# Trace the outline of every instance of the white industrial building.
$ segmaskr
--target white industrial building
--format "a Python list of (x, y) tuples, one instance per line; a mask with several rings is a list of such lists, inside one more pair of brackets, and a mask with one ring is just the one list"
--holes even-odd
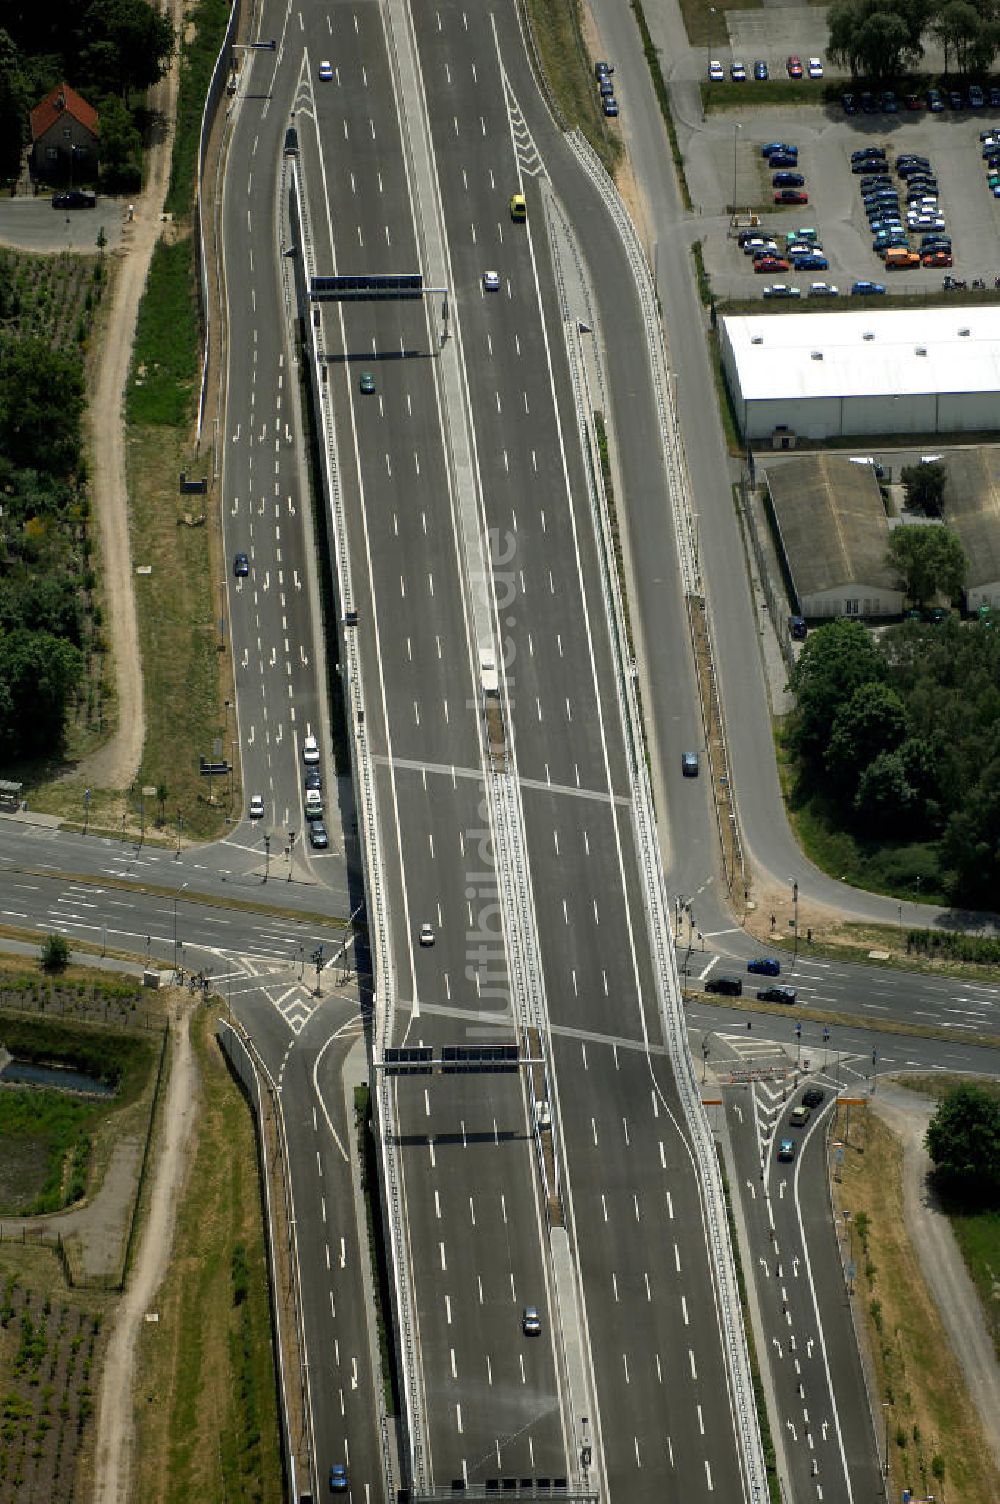
[(801, 439), (812, 441), (857, 436), (986, 432), (1000, 428), (1000, 306), (888, 309), (872, 305), (875, 300), (854, 300), (845, 312), (723, 316), (719, 326), (722, 363), (738, 424), (745, 440), (786, 448)]

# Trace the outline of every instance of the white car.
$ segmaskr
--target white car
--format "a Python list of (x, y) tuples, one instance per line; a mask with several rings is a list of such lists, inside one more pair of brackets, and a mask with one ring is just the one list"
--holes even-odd
[(316, 737), (312, 735), (307, 735), (304, 739), (302, 752), (303, 762), (308, 765), (318, 764), (320, 760), (320, 755)]
[(731, 77), (734, 82), (745, 82), (747, 77), (746, 68), (744, 63), (740, 61), (736, 61), (731, 64), (730, 73)]
[(837, 286), (826, 282), (812, 282), (809, 288), (809, 296), (835, 296), (839, 294), (839, 290)]
[(823, 66), (819, 57), (809, 57), (807, 65), (807, 70), (809, 78), (814, 79), (819, 79), (823, 77)]
[(717, 82), (725, 81), (725, 72), (720, 60), (712, 59), (709, 63), (709, 68), (708, 72), (710, 81)]
[(251, 820), (261, 819), (264, 815), (264, 806), (263, 797), (259, 794), (253, 794), (251, 797), (248, 811), (248, 815)]
[(333, 71), (332, 64), (327, 60), (321, 60), (319, 67), (319, 79), (322, 81), (332, 81), (333, 77)]
[(500, 287), (500, 281), (499, 274), (493, 270), (486, 270), (483, 274), (482, 280), (484, 291), (498, 291)]
[(422, 947), (426, 947), (433, 946), (435, 942), (435, 935), (432, 927), (428, 922), (421, 925), (419, 936), (419, 942)]

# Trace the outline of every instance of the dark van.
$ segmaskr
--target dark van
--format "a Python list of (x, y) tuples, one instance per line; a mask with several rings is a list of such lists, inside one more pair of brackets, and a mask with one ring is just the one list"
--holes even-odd
[(735, 996), (742, 995), (743, 986), (741, 978), (721, 975), (709, 979), (705, 984), (705, 992)]

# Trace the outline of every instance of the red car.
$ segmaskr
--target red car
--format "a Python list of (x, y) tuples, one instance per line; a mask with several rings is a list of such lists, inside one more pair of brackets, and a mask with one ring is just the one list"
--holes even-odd
[(803, 66), (800, 60), (797, 56), (792, 55), (787, 58), (786, 67), (789, 78), (796, 79), (801, 79), (803, 76)]
[(950, 253), (942, 249), (924, 254), (922, 258), (922, 266), (932, 268), (949, 268), (953, 266), (953, 257)]
[(753, 265), (756, 273), (788, 272), (791, 264), (784, 258), (771, 255), (763, 256), (755, 257)]
[(798, 205), (804, 205), (809, 203), (808, 193), (800, 189), (785, 188), (774, 193), (774, 204), (779, 205), (785, 204)]

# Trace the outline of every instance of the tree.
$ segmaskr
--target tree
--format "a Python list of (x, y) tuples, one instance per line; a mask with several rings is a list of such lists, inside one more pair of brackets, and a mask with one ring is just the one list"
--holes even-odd
[(117, 94), (128, 105), (130, 90), (147, 88), (160, 80), (165, 74), (175, 43), (174, 31), (169, 19), (144, 0), (93, 0), (86, 11), (86, 35), (88, 39), (81, 56), (79, 72), (101, 87)]
[(792, 743), (800, 757), (815, 769), (821, 765), (837, 711), (859, 686), (881, 679), (884, 675), (883, 660), (867, 629), (861, 622), (843, 619), (821, 626), (809, 635), (791, 676), (790, 687), (795, 697), (796, 707), (792, 725)]
[(140, 162), (141, 156), (141, 136), (131, 114), (122, 101), (116, 95), (107, 95), (99, 102), (102, 174), (110, 183), (128, 190), (136, 190), (141, 184)]
[(20, 154), (26, 138), (29, 104), (29, 91), (15, 43), (7, 31), (0, 29), (0, 177), (16, 177), (20, 167)]
[(854, 802), (854, 810), (865, 822), (867, 827), (883, 835), (894, 835), (904, 833), (915, 811), (919, 809), (916, 790), (908, 778), (905, 759), (899, 750), (879, 753), (863, 771), (858, 781)]
[(929, 1125), (925, 1141), (941, 1189), (965, 1208), (1000, 1208), (1000, 1101), (976, 1085), (964, 1084), (951, 1092), (943, 1099)]
[(7, 634), (0, 633), (0, 706), (10, 705), (10, 715), (0, 717), (0, 750), (15, 757), (54, 756), (61, 750), (68, 702), (82, 675), (83, 661), (81, 651), (71, 644), (48, 633), (21, 628)]
[(996, 908), (1000, 899), (1000, 750), (995, 745), (992, 758), (984, 756), (985, 765), (973, 783), (961, 790), (961, 801), (949, 816), (942, 839), (942, 864), (953, 873), (954, 896), (960, 901)]
[(910, 599), (921, 605), (939, 594), (953, 600), (960, 592), (967, 574), (968, 561), (960, 541), (956, 535), (943, 526), (902, 526), (895, 527), (891, 535), (886, 563), (895, 572), (902, 588)]
[(827, 769), (842, 786), (853, 794), (863, 771), (878, 755), (895, 751), (905, 739), (907, 728), (905, 708), (898, 694), (884, 683), (874, 680), (857, 686), (847, 701), (842, 701), (834, 716), (824, 761)]
[(15, 464), (62, 476), (76, 467), (81, 452), (81, 419), (83, 404), (83, 374), (79, 356), (63, 354), (41, 338), (0, 338), (0, 451)]
[(902, 72), (907, 65), (918, 61), (923, 53), (921, 38), (929, 10), (928, 0), (837, 0), (828, 11), (829, 37), (827, 51), (833, 61), (849, 66), (852, 74), (880, 79), (892, 78)]
[(53, 932), (47, 936), (40, 949), (40, 959), (43, 970), (52, 973), (64, 971), (69, 962), (70, 956), (70, 947), (64, 936)]
[(947, 474), (946, 466), (940, 461), (923, 461), (915, 465), (902, 467), (901, 480), (905, 490), (907, 509), (934, 518), (940, 517), (944, 509), (944, 496)]

